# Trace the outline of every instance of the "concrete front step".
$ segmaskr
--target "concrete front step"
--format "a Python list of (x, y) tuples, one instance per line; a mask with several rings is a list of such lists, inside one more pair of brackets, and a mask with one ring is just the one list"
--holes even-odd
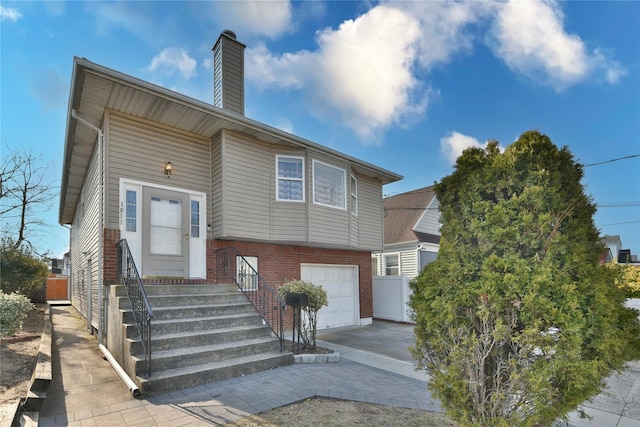
[[(221, 304), (208, 304), (174, 307), (160, 307), (152, 308), (154, 316), (152, 323), (158, 321), (187, 318), (212, 316), (229, 314), (246, 313), (255, 313), (255, 309), (251, 303), (245, 300), (241, 302)], [(135, 323), (132, 311), (128, 309), (121, 309), (123, 323)]]
[[(233, 284), (150, 284), (144, 284), (144, 288), (147, 296), (168, 295), (183, 295), (207, 293), (219, 293), (240, 292), (237, 285)], [(126, 297), (126, 288), (122, 285), (117, 285), (116, 296), (122, 297)]]
[[(156, 336), (151, 335), (151, 348), (153, 352), (189, 347), (194, 347), (202, 345), (209, 345), (262, 337), (273, 337), (272, 332), (268, 327), (264, 326), (261, 324), (235, 326), (226, 328), (214, 329), (198, 330), (187, 333), (175, 333)], [(134, 355), (143, 353), (141, 342), (137, 339), (128, 339), (131, 354)]]
[[(193, 331), (205, 329), (207, 330), (220, 329), (236, 326), (244, 326), (260, 324), (262, 318), (254, 311), (223, 315), (192, 317), (188, 317), (176, 319), (171, 319), (159, 320), (155, 317), (151, 324), (151, 336), (161, 336), (169, 334), (184, 333), (189, 333)], [(138, 335), (138, 330), (134, 324), (127, 324), (126, 329), (127, 337), (135, 339)]]
[(135, 378), (142, 394), (149, 394), (165, 392), (223, 380), (239, 376), (292, 364), (293, 354), (274, 351), (268, 353), (264, 353), (186, 367), (154, 372), (147, 378), (139, 377)]
[(151, 307), (154, 308), (172, 306), (170, 307), (191, 306), (201, 304), (217, 304), (236, 303), (248, 301), (247, 300), (243, 293), (238, 292), (224, 293), (221, 292), (217, 293), (192, 294), (186, 295), (172, 295), (148, 296)]
[[(152, 354), (151, 368), (153, 372), (202, 364), (228, 359), (234, 359), (240, 357), (249, 356), (262, 353), (268, 353), (280, 350), (280, 342), (272, 337), (260, 337), (217, 344), (197, 346), (160, 351), (154, 351)], [(140, 374), (146, 372), (146, 363), (142, 355), (138, 355), (133, 357), (136, 361), (136, 371)]]

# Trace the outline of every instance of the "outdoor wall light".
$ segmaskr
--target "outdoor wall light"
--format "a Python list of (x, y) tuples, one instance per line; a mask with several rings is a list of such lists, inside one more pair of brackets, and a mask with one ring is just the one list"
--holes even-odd
[(164, 173), (168, 176), (166, 177), (170, 178), (172, 171), (172, 164), (170, 161), (166, 163), (164, 169)]

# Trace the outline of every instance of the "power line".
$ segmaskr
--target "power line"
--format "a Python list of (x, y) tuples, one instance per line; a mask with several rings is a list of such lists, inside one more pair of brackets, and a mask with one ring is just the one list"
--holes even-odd
[(634, 154), (636, 155), (624, 156), (626, 157), (617, 158), (600, 162), (589, 164), (583, 165), (583, 167), (595, 166), (598, 165), (610, 163), (622, 160), (638, 157), (640, 157), (640, 154)]
[(600, 224), (599, 226), (603, 227), (606, 226), (620, 225), (627, 224), (640, 223), (640, 221), (629, 221), (627, 222), (612, 223), (608, 224)]

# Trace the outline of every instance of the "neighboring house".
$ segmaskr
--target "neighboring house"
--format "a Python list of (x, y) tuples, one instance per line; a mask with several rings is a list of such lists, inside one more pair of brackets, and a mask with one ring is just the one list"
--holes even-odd
[(606, 247), (606, 251), (601, 258), (601, 263), (606, 263), (618, 259), (618, 255), (622, 247), (622, 243), (619, 235), (605, 235), (602, 239), (602, 241)]
[(203, 102), (83, 59), (74, 58), (66, 132), (60, 203), (59, 223), (71, 225), (70, 260), (71, 301), (94, 331), (102, 329), (104, 285), (116, 282), (116, 243), (126, 238), (143, 281), (150, 283), (209, 283), (216, 278), (215, 249), (234, 246), (267, 281), (275, 286), (296, 278), (322, 285), (329, 291), (329, 307), (319, 319), (319, 327), (369, 324), (372, 318), (371, 252), (383, 248), (382, 231), (383, 225), (382, 186), (403, 178), (397, 174), (256, 121), (244, 117), (244, 45), (238, 42), (233, 33), (225, 30), (214, 46), (213, 104)]
[(426, 265), (436, 259), (440, 237), (439, 204), (432, 187), (430, 186), (385, 198), (383, 202), (384, 210), (384, 248), (382, 252), (375, 252), (372, 256), (372, 262), (373, 274), (377, 276), (386, 276), (405, 275), (411, 279), (416, 277)]

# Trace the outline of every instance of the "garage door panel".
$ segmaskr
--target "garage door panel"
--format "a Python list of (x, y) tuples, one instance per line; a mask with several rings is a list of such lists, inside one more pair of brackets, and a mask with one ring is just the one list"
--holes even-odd
[(352, 266), (326, 265), (303, 265), (301, 268), (301, 279), (322, 286), (328, 294), (329, 305), (322, 308), (318, 313), (318, 321), (317, 325), (318, 329), (359, 324), (358, 289), (357, 268)]

